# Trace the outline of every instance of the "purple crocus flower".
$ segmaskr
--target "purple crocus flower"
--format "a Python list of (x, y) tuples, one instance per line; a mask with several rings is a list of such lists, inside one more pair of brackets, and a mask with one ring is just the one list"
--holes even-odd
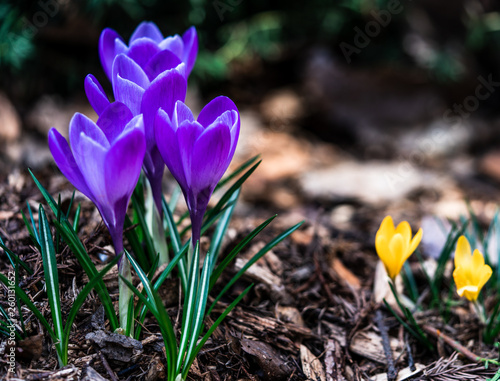
[(73, 185), (90, 199), (97, 207), (111, 235), (116, 255), (120, 254), (123, 250), (123, 231), (124, 221), (128, 204), (139, 177), (145, 153), (146, 145), (142, 116), (133, 116), (132, 112), (121, 102), (114, 102), (100, 109), (100, 114), (97, 124), (80, 113), (76, 113), (71, 120), (69, 128), (69, 138), (71, 149), (66, 139), (53, 127), (49, 132), (49, 147), (56, 163), (61, 171)]
[(192, 225), (192, 240), (194, 245), (199, 240), (202, 222), (209, 200), (217, 184), (227, 169), (234, 154), (240, 130), (240, 117), (236, 106), (229, 98), (221, 96), (213, 100), (204, 107), (196, 121), (191, 111), (183, 102), (177, 101), (172, 113), (162, 109), (158, 110), (155, 120), (155, 135), (159, 151), (170, 171), (181, 186), (190, 214)]
[[(124, 54), (119, 54), (114, 60), (112, 72), (113, 76), (113, 90), (116, 100), (122, 102), (129, 108), (133, 115), (143, 114), (146, 140), (147, 146), (143, 166), (146, 175), (151, 185), (153, 196), (157, 209), (161, 213), (162, 188), (161, 188), (164, 164), (156, 146), (153, 123), (157, 110), (161, 107), (171, 114), (176, 101), (185, 99), (187, 89), (186, 72), (186, 65), (177, 58), (172, 52), (166, 50), (159, 53), (142, 68), (132, 59)], [(88, 75), (85, 80), (85, 90), (90, 103), (98, 115), (109, 105), (109, 101), (101, 86), (94, 76)]]
[(191, 72), (196, 59), (198, 48), (198, 39), (196, 29), (191, 26), (182, 36), (176, 35), (164, 38), (162, 34), (154, 22), (142, 22), (133, 33), (127, 46), (119, 34), (112, 29), (108, 28), (104, 29), (100, 36), (99, 45), (99, 53), (102, 65), (106, 74), (111, 81), (113, 80), (113, 63), (116, 56), (123, 53), (136, 62), (139, 66), (143, 68), (160, 53), (166, 50), (171, 52), (177, 56), (186, 65), (187, 75)]

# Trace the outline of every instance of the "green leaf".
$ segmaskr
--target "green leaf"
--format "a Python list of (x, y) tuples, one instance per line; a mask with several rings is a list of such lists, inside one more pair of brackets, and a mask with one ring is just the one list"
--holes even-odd
[(239, 190), (242, 185), (248, 178), (256, 169), (260, 165), (261, 161), (259, 161), (254, 165), (231, 186), (223, 195), (214, 208), (207, 212), (204, 219), (209, 220), (214, 215), (220, 212), (220, 211), (236, 191)]
[[(174, 258), (173, 258), (165, 269), (162, 273), (158, 278), (154, 285), (153, 289), (157, 292), (163, 283), (167, 278), (180, 260), (186, 255), (188, 247), (188, 242)], [(141, 329), (142, 329), (141, 325), (144, 321), (146, 316), (147, 308), (146, 306), (142, 306), (142, 309), (139, 316), (139, 320), (140, 324), (136, 327), (135, 338), (139, 340)]]
[(234, 308), (246, 295), (250, 290), (254, 286), (251, 284), (232, 302), (218, 318), (203, 337), (198, 343), (190, 358), (184, 368), (184, 372), (183, 377), (185, 379), (190, 368), (200, 350), (216, 329), (225, 318)]
[(245, 271), (270, 250), (287, 237), (296, 230), (302, 225), (304, 221), (301, 221), (276, 237), (257, 253), (246, 263), (243, 267), (226, 285), (223, 289), (214, 300), (207, 313), (208, 316), (212, 310), (220, 299), (230, 288), (245, 272)]
[(216, 191), (221, 188), (241, 173), (247, 168), (249, 167), (259, 159), (260, 155), (256, 155), (245, 162), (241, 165), (239, 167), (226, 177), (225, 177), (220, 181), (219, 182), (216, 187), (215, 190)]
[(78, 232), (79, 228), (79, 224), (81, 213), (81, 204), (78, 204), (73, 223), (73, 230), (76, 232)]
[(132, 230), (133, 223), (127, 215), (125, 217), (125, 235), (131, 247), (135, 257), (140, 264), (142, 268), (146, 269), (150, 268), (150, 264), (146, 256), (142, 255), (143, 251), (140, 241), (139, 236), (136, 230), (138, 228), (137, 224)]
[[(212, 262), (213, 257), (209, 251), (205, 258), (201, 276), (200, 283), (197, 294), (195, 314), (194, 315), (194, 320), (192, 324), (192, 328), (190, 334), (189, 346), (185, 356), (185, 361), (189, 363), (189, 360), (192, 358), (194, 350), (201, 332), (203, 328), (203, 324), (207, 302), (209, 289), (210, 271), (212, 267), (211, 260)], [(181, 350), (179, 358), (183, 356), (183, 352)], [(188, 369), (184, 368), (183, 374)]]
[(149, 233), (147, 225), (145, 216), (145, 212), (138, 200), (135, 193), (132, 196), (132, 204), (135, 212), (138, 219), (139, 226), (141, 229), (143, 236), (149, 261), (151, 263), (153, 262), (157, 254), (152, 238)]
[(7, 247), (5, 245), (1, 237), (0, 238), (0, 248), (2, 248), (7, 256), (11, 264), (15, 269), (16, 263), (17, 263), (21, 265), (28, 273), (28, 274), (33, 275), (33, 270), (22, 260), (13, 252)]
[[(27, 229), (31, 239), (33, 243), (38, 250), (40, 250), (40, 247), (38, 241), (36, 229), (36, 227), (34, 231), (32, 226), (28, 220), (24, 212), (24, 211), (21, 210), (21, 214), (25, 225)], [(29, 208), (29, 203), (28, 206)]]
[(178, 355), (177, 351), (175, 335), (172, 337), (173, 330), (171, 330), (172, 327), (170, 319), (161, 300), (155, 291), (153, 300), (148, 299), (131, 284), (130, 281), (125, 278), (121, 275), (119, 275), (122, 280), (132, 291), (139, 299), (153, 314), (157, 320), (159, 325), (163, 340), (164, 340), (167, 363), (168, 380), (172, 380), (175, 379), (175, 365)]
[[(80, 239), (67, 219), (63, 216), (60, 223), (58, 221), (54, 221), (54, 225), (79, 262), (89, 279), (94, 278), (98, 273), (92, 261), (88, 255)], [(95, 289), (104, 307), (107, 316), (110, 321), (111, 328), (114, 332), (119, 326), (119, 325), (109, 293), (102, 280), (102, 279), (96, 284)], [(29, 169), (29, 171), (35, 183), (45, 199), (54, 214), (57, 215), (57, 205), (52, 197)]]
[[(162, 207), (167, 227), (169, 233), (174, 255), (177, 255), (181, 249), (182, 244), (176, 224), (174, 220), (172, 212), (169, 206), (166, 202), (164, 198), (162, 198)], [(179, 261), (179, 271), (181, 282), (182, 288), (186, 293), (187, 287), (188, 277), (187, 270), (187, 263), (184, 257)]]
[(215, 231), (211, 240), (211, 243), (209, 251), (213, 256), (212, 266), (209, 273), (213, 273), (213, 267), (217, 261), (220, 251), (221, 246), (225, 235), (227, 231), (233, 213), (236, 206), (236, 203), (240, 193), (240, 190), (236, 191), (228, 202), (232, 204), (231, 207), (226, 210), (220, 219), (216, 227)]
[[(153, 288), (147, 276), (134, 259), (125, 249), (125, 252), (136, 273), (141, 281), (150, 301), (155, 301), (155, 296), (156, 292)], [(176, 337), (170, 319), (166, 319), (168, 321), (163, 323), (168, 325), (164, 327), (166, 330), (166, 334), (168, 334), (169, 346), (169, 353), (176, 353), (177, 350), (176, 345)], [(150, 311), (154, 314), (158, 314), (158, 310), (156, 308), (160, 308), (157, 305), (154, 310)], [(160, 303), (162, 308), (164, 307), (162, 303)]]
[[(47, 331), (54, 343), (58, 341), (58, 339), (50, 325), (44, 317), (33, 303), (27, 294), (20, 288), (16, 285), (14, 285), (14, 290), (16, 294), (21, 300), (35, 316), (37, 318)], [(5, 286), (8, 287), (10, 286), (9, 281), (6, 276), (0, 273), (0, 282), (4, 283)]]
[(62, 367), (68, 364), (64, 362), (64, 358), (61, 347), (62, 343), (64, 328), (61, 311), (59, 287), (58, 274), (56, 255), (49, 224), (44, 210), (42, 205), (39, 206), (39, 234), (41, 250), (47, 294), (54, 326), (54, 331), (58, 339), (58, 343), (55, 344), (58, 349), (59, 360)]
[(115, 258), (100, 271), (96, 276), (89, 280), (89, 281), (81, 291), (80, 291), (71, 308), (67, 318), (63, 336), (63, 340), (62, 344), (63, 352), (66, 357), (66, 363), (67, 361), (67, 355), (70, 332), (75, 318), (76, 318), (78, 312), (85, 301), (90, 292), (94, 289), (96, 285), (109, 271), (112, 268), (116, 265), (119, 259), (119, 256), (115, 256)]
[(184, 358), (184, 354), (188, 346), (189, 340), (194, 340), (191, 336), (193, 322), (193, 318), (196, 312), (197, 302), (196, 298), (198, 293), (199, 273), (199, 242), (197, 242), (194, 251), (193, 257), (191, 263), (189, 277), (189, 286), (185, 295), (183, 307), (184, 307), (182, 318), (182, 330), (181, 339), (179, 347), (179, 354), (176, 365), (176, 373), (180, 373), (182, 362)]
[(210, 289), (212, 289), (218, 279), (224, 270), (245, 247), (266, 227), (272, 222), (277, 215), (274, 215), (261, 224), (256, 228), (234, 247), (231, 251), (222, 261), (216, 269), (212, 273), (210, 283)]

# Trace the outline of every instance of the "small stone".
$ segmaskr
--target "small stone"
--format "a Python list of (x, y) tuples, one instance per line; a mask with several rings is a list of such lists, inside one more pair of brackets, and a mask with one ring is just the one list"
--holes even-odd
[(87, 334), (85, 339), (92, 341), (108, 359), (122, 362), (124, 363), (133, 362), (137, 356), (143, 352), (143, 347), (140, 341), (139, 341), (127, 336), (102, 330), (98, 330), (98, 331)]

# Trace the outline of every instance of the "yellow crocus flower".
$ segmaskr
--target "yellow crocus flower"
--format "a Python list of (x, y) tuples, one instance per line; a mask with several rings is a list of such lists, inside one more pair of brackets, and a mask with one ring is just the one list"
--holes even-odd
[(475, 249), (472, 255), (470, 244), (465, 236), (461, 236), (458, 240), (454, 258), (455, 268), (453, 275), (457, 290), (458, 295), (466, 297), (470, 301), (475, 303), (482, 288), (492, 275), (492, 271), (491, 267), (485, 264), (483, 255), (479, 250)]
[(421, 227), (412, 239), (411, 227), (407, 221), (402, 221), (396, 228), (391, 216), (386, 216), (382, 222), (379, 229), (376, 234), (375, 243), (376, 250), (379, 257), (383, 263), (390, 278), (394, 280), (401, 270), (402, 267), (405, 262), (415, 250), (419, 244), (421, 240), (423, 232)]

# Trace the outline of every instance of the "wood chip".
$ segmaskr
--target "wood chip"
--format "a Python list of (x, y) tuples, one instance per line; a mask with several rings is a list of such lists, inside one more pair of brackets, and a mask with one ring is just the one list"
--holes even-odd
[[(280, 278), (274, 274), (266, 267), (260, 264), (255, 264), (246, 271), (244, 276), (249, 278), (256, 282), (262, 283), (266, 285), (270, 292), (271, 298), (275, 301), (281, 301), (289, 303), (291, 298), (291, 296), (287, 293), (283, 284)], [(238, 271), (242, 269), (248, 262), (247, 260), (241, 258), (237, 258), (235, 262), (235, 270)]]
[(266, 380), (284, 380), (288, 378), (292, 371), (292, 369), (288, 363), (278, 351), (268, 344), (260, 341), (250, 340), (246, 338), (242, 338), (241, 343), (241, 347), (244, 352), (255, 357), (256, 360), (263, 372)]
[(300, 349), (300, 355), (302, 366), (303, 372), (308, 378), (308, 380), (319, 381), (326, 381), (325, 371), (324, 370), (320, 360), (304, 345), (301, 344)]
[(352, 273), (349, 269), (345, 267), (343, 263), (337, 258), (333, 258), (331, 262), (331, 266), (338, 275), (340, 279), (346, 283), (355, 290), (359, 290), (361, 287), (361, 282), (357, 276)]
[[(352, 338), (349, 349), (353, 352), (359, 355), (374, 361), (387, 365), (387, 361), (384, 352), (382, 344), (382, 339), (380, 335), (373, 331), (358, 331)], [(394, 338), (390, 338), (390, 345), (393, 351), (394, 358), (400, 358), (402, 354), (401, 346), (398, 340)]]
[(15, 215), (15, 212), (11, 211), (0, 211), (0, 220), (7, 220), (9, 219)]
[[(408, 367), (403, 369), (399, 371), (396, 381), (404, 381), (410, 379), (411, 379), (422, 372), (422, 370), (426, 368), (426, 365), (416, 363), (415, 366), (416, 369), (413, 371)], [(372, 378), (373, 381), (387, 381), (387, 375), (386, 373), (382, 373), (377, 375)]]

